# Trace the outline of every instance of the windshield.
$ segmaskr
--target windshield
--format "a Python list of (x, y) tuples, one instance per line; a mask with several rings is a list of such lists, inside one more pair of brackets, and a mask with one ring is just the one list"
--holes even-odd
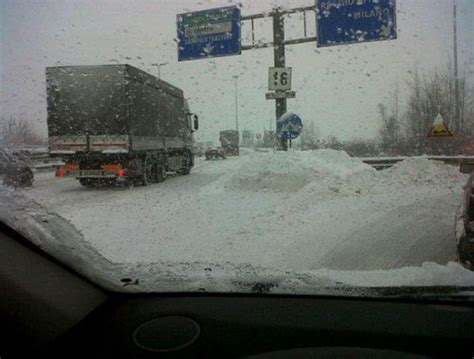
[[(474, 65), (473, 30), (474, 6), (472, 0), (272, 0), (88, 1), (59, 1), (1, 0), (1, 43), (0, 194), (0, 220), (67, 265), (106, 288), (126, 292), (240, 292), (368, 296), (450, 294), (470, 296), (474, 287), (474, 188), (469, 178), (474, 167)], [(6, 153), (19, 153), (25, 160), (10, 160)]]

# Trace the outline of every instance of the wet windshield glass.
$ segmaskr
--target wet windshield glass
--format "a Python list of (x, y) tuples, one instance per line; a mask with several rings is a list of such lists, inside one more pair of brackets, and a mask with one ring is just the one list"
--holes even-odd
[(46, 2), (1, 0), (1, 21), (0, 220), (63, 262), (107, 288), (121, 291), (150, 292), (188, 291), (288, 293), (297, 294), (386, 295), (375, 288), (390, 287), (397, 293), (416, 286), (418, 296), (448, 287), (451, 293), (469, 294), (474, 286), (474, 188), (470, 177), (474, 167), (474, 97), (473, 3), (469, 0), (376, 0), (170, 1), (62, 1)]

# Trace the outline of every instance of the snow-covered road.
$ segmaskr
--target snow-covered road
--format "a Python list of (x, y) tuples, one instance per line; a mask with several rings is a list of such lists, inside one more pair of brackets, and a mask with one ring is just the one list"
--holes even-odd
[(454, 227), (456, 210), (460, 203), (461, 192), (465, 177), (454, 167), (418, 158), (402, 162), (391, 169), (379, 172), (341, 152), (327, 150), (311, 152), (267, 153), (251, 153), (221, 161), (205, 161), (199, 158), (191, 175), (171, 178), (162, 184), (128, 189), (84, 189), (73, 179), (55, 179), (52, 173), (37, 174), (34, 188), (24, 191), (28, 197), (70, 221), (103, 256), (116, 263), (150, 263), (162, 260), (244, 264), (282, 269), (301, 270), (329, 269), (360, 270), (391, 269), (433, 262), (444, 265), (456, 259)]

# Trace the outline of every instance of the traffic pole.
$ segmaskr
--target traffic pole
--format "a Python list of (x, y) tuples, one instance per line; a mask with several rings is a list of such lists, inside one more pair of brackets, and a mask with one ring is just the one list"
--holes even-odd
[(455, 124), (452, 129), (460, 135), (464, 129), (462, 128), (463, 122), (460, 115), (460, 99), (459, 101), (460, 95), (459, 86), (458, 63), (457, 35), (457, 13), (456, 0), (453, 0), (453, 41), (454, 63), (454, 86), (455, 108), (455, 121), (453, 121)]
[[(273, 9), (273, 37), (274, 59), (274, 66), (278, 68), (279, 67), (285, 67), (285, 56), (284, 33), (284, 19), (282, 14), (278, 8)], [(277, 98), (275, 101), (276, 123), (282, 115), (286, 113), (286, 98)], [(277, 150), (287, 151), (288, 149), (287, 141), (276, 136), (275, 142)], [(276, 124), (275, 129), (278, 128)]]

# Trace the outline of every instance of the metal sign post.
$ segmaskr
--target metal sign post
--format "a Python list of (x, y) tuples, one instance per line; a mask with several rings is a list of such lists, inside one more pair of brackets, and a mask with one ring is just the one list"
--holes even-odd
[[(316, 0), (315, 5), (289, 9), (274, 8), (271, 12), (242, 16), (239, 9), (235, 6), (188, 13), (178, 15), (178, 61), (238, 54), (245, 50), (274, 47), (274, 66), (281, 71), (285, 69), (285, 46), (311, 42), (317, 42), (317, 46), (326, 46), (347, 44), (367, 41), (388, 40), (396, 38), (396, 21), (395, 0), (359, 1), (348, 1)], [(304, 38), (285, 40), (284, 15), (290, 14), (303, 12), (303, 20)], [(254, 29), (254, 20), (272, 17), (273, 23), (273, 42), (265, 43), (255, 42)], [(287, 89), (279, 89), (275, 88), (276, 92), (266, 94), (266, 99), (275, 99), (275, 108), (276, 122), (287, 110), (286, 99), (295, 97), (294, 91), (288, 91), (291, 87)], [(317, 36), (307, 36), (306, 17), (306, 11), (313, 11), (316, 15), (316, 26)], [(251, 21), (251, 45), (241, 45), (241, 34), (240, 29), (243, 21)], [(277, 141), (277, 149), (287, 150), (287, 143), (281, 139)]]
[[(299, 8), (287, 9), (274, 8), (272, 12), (250, 15), (241, 17), (241, 21), (251, 21), (252, 37), (252, 45), (242, 45), (242, 50), (248, 50), (272, 47), (274, 48), (274, 68), (278, 69), (273, 71), (279, 73), (288, 73), (291, 81), (291, 68), (286, 68), (285, 57), (285, 46), (316, 41), (316, 37), (306, 37), (306, 11), (316, 11), (315, 6), (308, 6)], [(284, 21), (284, 15), (289, 14), (303, 12), (304, 16), (304, 33), (305, 37), (299, 39), (285, 40)], [(275, 99), (275, 121), (278, 122), (278, 119), (287, 112), (286, 98), (295, 98), (295, 91), (288, 91), (291, 87), (291, 82), (288, 81), (289, 88), (274, 88), (275, 92), (266, 94), (266, 99)], [(254, 36), (254, 20), (266, 17), (272, 17), (273, 23), (273, 42), (267, 43), (256, 43)], [(276, 138), (276, 148), (279, 150), (287, 150), (287, 140), (282, 138)], [(273, 77), (271, 69), (268, 74)], [(284, 85), (280, 78), (280, 85)], [(271, 91), (272, 89), (269, 85)]]
[[(273, 36), (274, 58), (274, 66), (278, 68), (285, 68), (285, 56), (284, 33), (284, 20), (281, 13), (277, 8), (273, 13)], [(287, 109), (286, 98), (275, 98), (276, 105), (275, 109), (277, 122), (281, 116), (286, 113)], [(281, 150), (287, 150), (287, 141), (282, 139), (281, 138), (277, 144), (277, 148)]]

